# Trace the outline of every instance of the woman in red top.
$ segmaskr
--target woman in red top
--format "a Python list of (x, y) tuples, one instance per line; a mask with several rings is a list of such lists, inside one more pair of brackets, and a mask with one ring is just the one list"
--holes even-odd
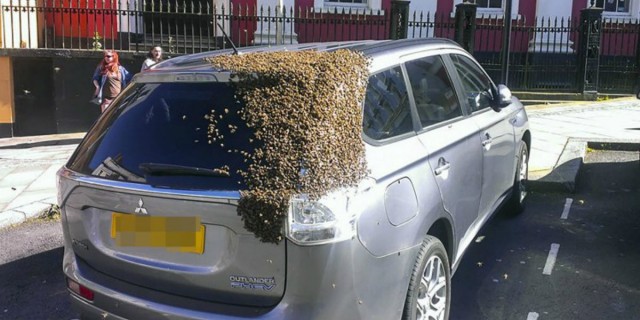
[(129, 81), (131, 76), (127, 70), (119, 64), (119, 58), (117, 52), (113, 50), (105, 50), (103, 60), (97, 67), (92, 78), (95, 89), (94, 96), (102, 99), (101, 108), (101, 112), (104, 112), (108, 107), (113, 99), (125, 88)]

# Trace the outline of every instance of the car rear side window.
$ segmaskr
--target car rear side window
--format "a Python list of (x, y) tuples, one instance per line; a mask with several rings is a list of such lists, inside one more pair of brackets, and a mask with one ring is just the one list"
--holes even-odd
[(233, 84), (225, 83), (202, 82), (198, 83), (158, 83), (136, 84), (125, 92), (123, 97), (97, 122), (69, 162), (69, 168), (77, 172), (109, 179), (147, 184), (159, 187), (183, 189), (236, 190), (243, 186), (237, 170), (247, 168), (241, 151), (250, 151), (253, 133), (241, 119), (239, 114), (242, 104), (236, 95)]
[(375, 140), (381, 140), (397, 136), (412, 131), (413, 127), (406, 84), (400, 67), (396, 67), (375, 74), (370, 77), (366, 92), (363, 119), (363, 131), (366, 136)]
[(461, 116), (462, 112), (459, 101), (442, 59), (440, 56), (431, 56), (410, 61), (405, 64), (421, 124), (424, 127)]

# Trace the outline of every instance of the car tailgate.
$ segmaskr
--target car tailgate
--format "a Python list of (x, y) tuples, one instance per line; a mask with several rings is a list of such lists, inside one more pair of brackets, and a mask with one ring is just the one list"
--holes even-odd
[[(168, 293), (214, 302), (256, 306), (271, 306), (277, 304), (284, 292), (286, 245), (261, 242), (255, 235), (245, 230), (240, 217), (237, 213), (237, 201), (232, 199), (199, 197), (181, 197), (175, 194), (155, 193), (151, 196), (135, 190), (112, 190), (78, 185), (69, 192), (61, 206), (67, 220), (69, 233), (75, 254), (93, 268), (101, 272), (136, 285)], [(199, 217), (204, 230), (204, 248), (203, 253), (181, 252), (160, 247), (119, 246), (112, 236), (112, 218), (114, 213), (135, 214), (137, 213), (155, 217)]]

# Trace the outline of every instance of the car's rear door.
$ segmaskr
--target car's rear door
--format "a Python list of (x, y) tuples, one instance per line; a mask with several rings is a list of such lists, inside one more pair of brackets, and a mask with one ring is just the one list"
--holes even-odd
[(421, 128), (418, 137), (429, 153), (430, 167), (439, 187), (445, 210), (450, 213), (454, 221), (456, 237), (459, 241), (467, 233), (478, 216), (482, 173), (482, 152), (481, 145), (477, 139), (476, 127), (472, 120), (465, 116), (460, 101), (440, 55), (431, 55), (408, 60), (405, 65)]
[(416, 121), (409, 97), (408, 88), (401, 66), (393, 65), (392, 67), (377, 71), (369, 78), (363, 110), (363, 136), (366, 143), (367, 166), (370, 171), (370, 176), (376, 180), (376, 187), (369, 189), (366, 208), (358, 220), (358, 237), (369, 252), (375, 256), (385, 256), (417, 245), (424, 239), (424, 226), (440, 217), (442, 210), (440, 195), (435, 180), (432, 176), (427, 153), (415, 131)]

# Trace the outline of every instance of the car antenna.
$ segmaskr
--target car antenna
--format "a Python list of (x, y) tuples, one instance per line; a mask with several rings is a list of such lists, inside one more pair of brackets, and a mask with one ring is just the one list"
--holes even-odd
[(227, 34), (221, 24), (217, 21), (216, 22), (217, 26), (219, 27), (222, 32), (225, 39), (229, 42), (232, 47), (234, 51), (233, 55), (238, 55), (239, 53), (236, 47), (229, 36)]

